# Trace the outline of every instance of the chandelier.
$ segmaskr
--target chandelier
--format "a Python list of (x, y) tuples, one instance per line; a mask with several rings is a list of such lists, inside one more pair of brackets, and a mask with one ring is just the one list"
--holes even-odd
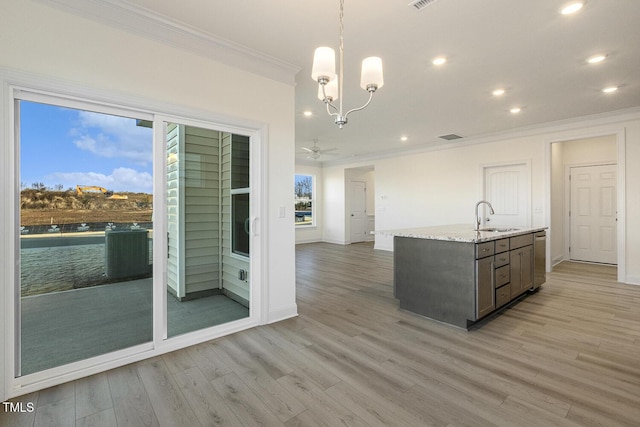
[[(347, 118), (350, 113), (364, 109), (370, 104), (374, 92), (383, 86), (382, 60), (378, 57), (367, 57), (362, 62), (360, 87), (369, 93), (369, 98), (365, 104), (360, 107), (343, 112), (344, 36), (343, 18), (344, 14), (344, 0), (340, 0), (339, 13), (340, 35), (339, 58), (339, 76), (335, 71), (335, 50), (329, 47), (319, 47), (315, 50), (312, 71), (312, 78), (319, 83), (318, 98), (326, 104), (327, 112), (330, 116), (334, 117), (334, 121), (341, 130), (347, 122)], [(333, 103), (339, 99), (338, 107)]]

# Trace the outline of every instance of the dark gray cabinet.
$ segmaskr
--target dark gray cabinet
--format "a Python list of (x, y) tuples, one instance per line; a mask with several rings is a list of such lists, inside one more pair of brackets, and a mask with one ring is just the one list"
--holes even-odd
[(476, 319), (479, 319), (494, 311), (496, 307), (495, 302), (495, 275), (494, 260), (493, 255), (482, 259), (476, 260)]
[(533, 252), (533, 233), (528, 235), (511, 238), (511, 249), (509, 253), (510, 257), (510, 291), (511, 299), (515, 298), (533, 287), (533, 265), (534, 261)]
[(437, 320), (467, 329), (476, 322), (512, 301), (533, 286), (533, 232), (478, 243), (446, 240), (394, 236), (394, 294), (400, 303), (400, 308)]

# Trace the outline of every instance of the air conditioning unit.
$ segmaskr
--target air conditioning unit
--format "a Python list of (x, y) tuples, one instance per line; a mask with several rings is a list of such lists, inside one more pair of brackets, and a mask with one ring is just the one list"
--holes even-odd
[(150, 273), (149, 256), (149, 241), (146, 229), (132, 230), (107, 230), (105, 233), (105, 268), (107, 279), (133, 279), (145, 277)]

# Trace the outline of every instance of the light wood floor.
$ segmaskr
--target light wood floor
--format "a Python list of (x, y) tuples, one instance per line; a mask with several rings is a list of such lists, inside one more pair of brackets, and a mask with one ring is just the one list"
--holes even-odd
[(370, 244), (349, 245), (309, 244), (297, 246), (297, 299), (300, 317), (254, 329), (15, 399), (36, 404), (35, 413), (9, 416), (0, 410), (0, 425), (211, 426), (215, 425), (244, 426), (368, 426), (640, 426), (640, 287), (615, 283), (615, 267), (565, 263), (556, 268), (540, 291), (507, 310), (477, 330), (466, 332), (400, 311), (392, 295), (392, 253), (374, 251)]

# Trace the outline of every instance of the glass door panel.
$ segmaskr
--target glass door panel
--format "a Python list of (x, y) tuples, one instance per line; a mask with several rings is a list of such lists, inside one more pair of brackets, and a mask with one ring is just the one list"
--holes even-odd
[(26, 375), (152, 341), (152, 204), (152, 131), (148, 123), (132, 118), (21, 100), (17, 102), (20, 184), (20, 248), (17, 341), (17, 356), (16, 376)]
[[(234, 138), (244, 138), (219, 131), (175, 123), (166, 123), (167, 163), (167, 216), (168, 238), (167, 287), (167, 336), (171, 337), (243, 318), (249, 317), (249, 260), (248, 245), (244, 246), (246, 253), (240, 255), (232, 254), (232, 241), (236, 226), (232, 219), (232, 155), (234, 147)], [(239, 159), (249, 163), (248, 150)], [(248, 221), (248, 203), (244, 213)]]

